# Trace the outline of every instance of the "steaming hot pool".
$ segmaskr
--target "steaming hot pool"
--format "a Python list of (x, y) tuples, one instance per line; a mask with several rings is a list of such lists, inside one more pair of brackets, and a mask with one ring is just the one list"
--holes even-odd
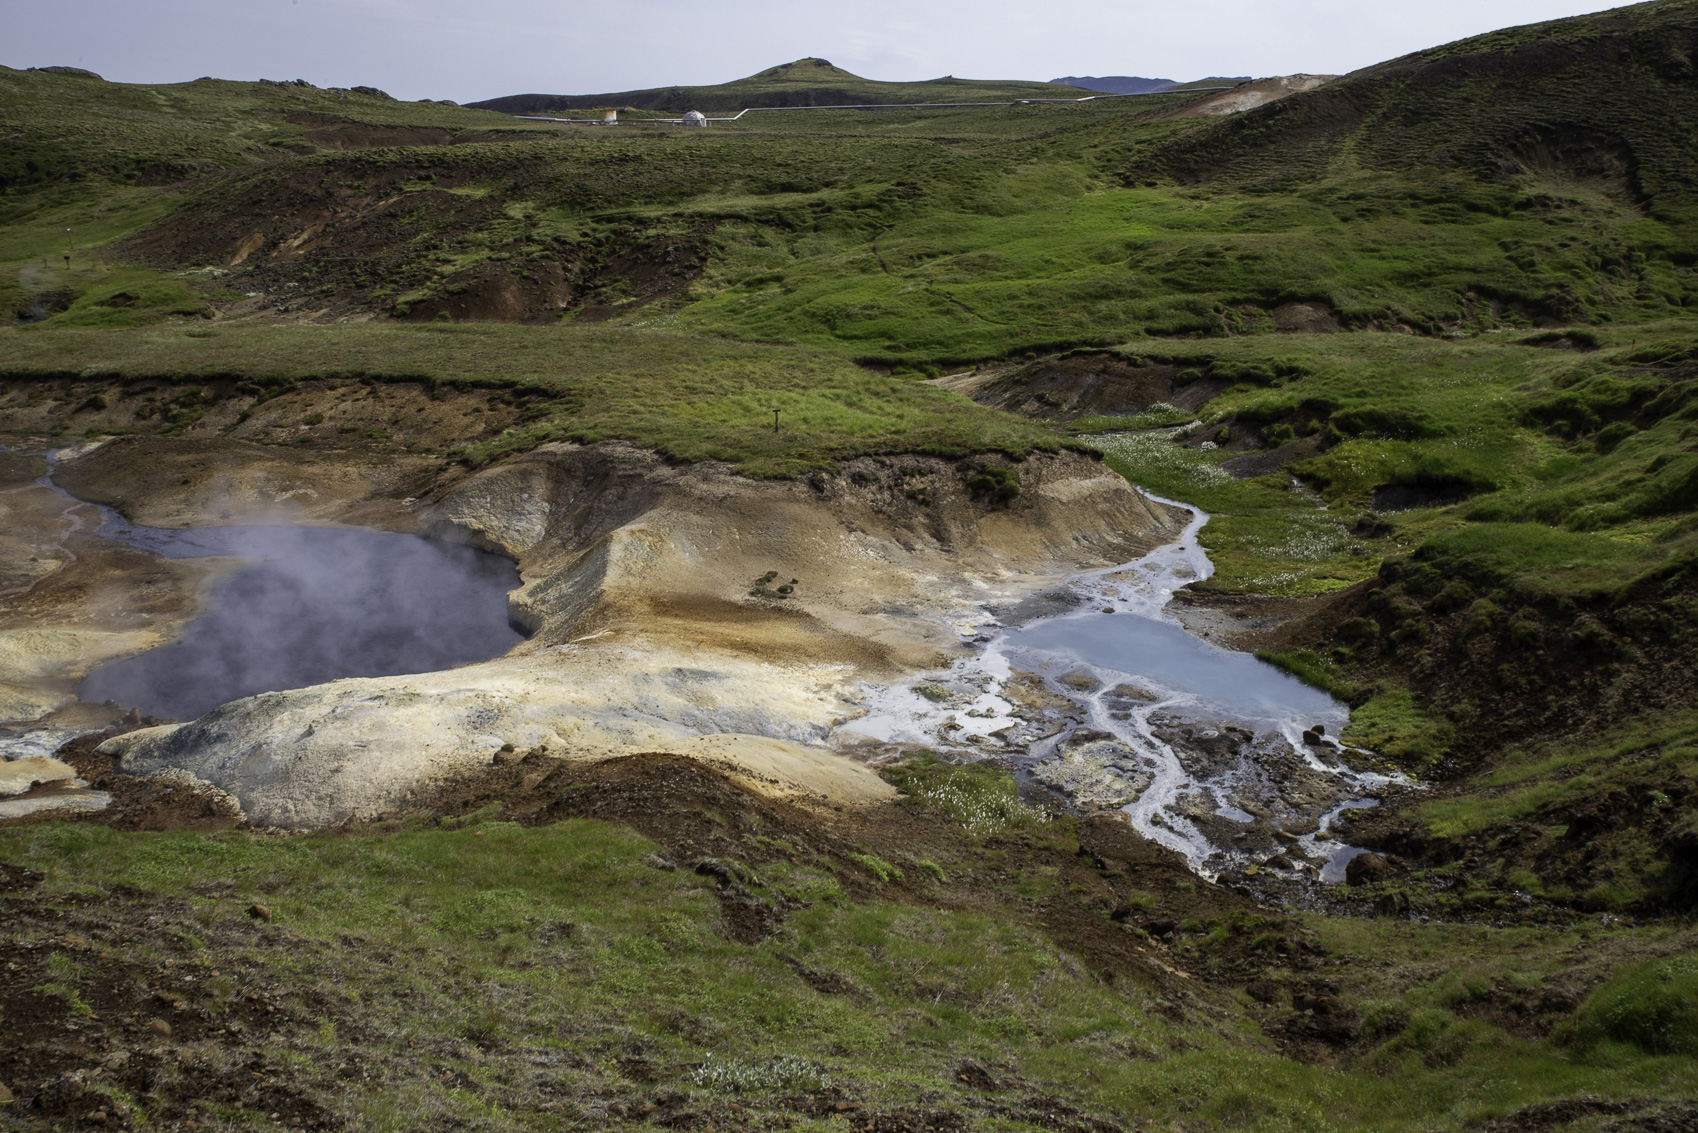
[(112, 700), (158, 717), (192, 720), (218, 704), (263, 692), (294, 689), (346, 677), (394, 675), (435, 671), (502, 655), (523, 637), (508, 621), (506, 594), (520, 584), (515, 564), (504, 557), (440, 540), (357, 528), (262, 526), (167, 529), (131, 525), (114, 516), (99, 530), (101, 535), (174, 559), (229, 556), (251, 561), (220, 584), (211, 606), (176, 642), (92, 670), (75, 690), (83, 701)]

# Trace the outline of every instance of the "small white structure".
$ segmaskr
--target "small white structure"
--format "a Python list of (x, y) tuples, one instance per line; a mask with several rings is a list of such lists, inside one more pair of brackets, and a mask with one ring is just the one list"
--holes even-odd
[(685, 126), (707, 127), (708, 123), (706, 116), (698, 111), (693, 110), (686, 112), (680, 123)]
[(618, 124), (618, 110), (605, 110), (601, 119), (601, 124), (609, 126)]

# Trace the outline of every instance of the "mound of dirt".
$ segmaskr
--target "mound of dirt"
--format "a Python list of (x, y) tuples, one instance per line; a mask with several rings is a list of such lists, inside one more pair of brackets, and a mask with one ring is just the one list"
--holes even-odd
[[(421, 322), (445, 315), (459, 321), (505, 321), (553, 325), (568, 309), (603, 306), (613, 296), (621, 312), (677, 293), (698, 277), (708, 258), (708, 231), (654, 234), (632, 229), (611, 242), (590, 244), (548, 237), (522, 237), (439, 279), (432, 258), (419, 253), (418, 233), (431, 231), (436, 249), (453, 250), (469, 234), (509, 224), (503, 200), (497, 195), (457, 192), (477, 177), (497, 175), (474, 164), (448, 172), (418, 160), (373, 160), (349, 168), (302, 164), (246, 171), (229, 184), (120, 245), (123, 252), (151, 265), (171, 269), (217, 264), (237, 271), (245, 298), (222, 305), (224, 315), (295, 321), (340, 321), (379, 313)], [(424, 130), (409, 142), (406, 131), (349, 123), (328, 126), (311, 136), (330, 148), (485, 140)]]
[(1180, 378), (1183, 367), (1140, 358), (1128, 360), (1109, 353), (1082, 352), (1037, 361), (1014, 369), (991, 370), (951, 376), (932, 382), (986, 405), (1045, 420), (1070, 421), (1087, 416), (1134, 416), (1160, 403), (1193, 410), (1221, 392), (1230, 383)]

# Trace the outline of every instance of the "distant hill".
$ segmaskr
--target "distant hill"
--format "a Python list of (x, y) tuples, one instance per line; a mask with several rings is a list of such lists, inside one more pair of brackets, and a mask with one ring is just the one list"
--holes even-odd
[(324, 90), (300, 80), (243, 82), (204, 78), (191, 82), (153, 85), (105, 82), (90, 72), (60, 66), (23, 70), (0, 68), (0, 193), (57, 182), (90, 181), (159, 185), (292, 154), (401, 145), (437, 145), (531, 136), (545, 127), (434, 101), (400, 102), (371, 86)]
[(1250, 77), (1212, 77), (1187, 83), (1166, 79), (1152, 79), (1139, 77), (1119, 76), (1092, 77), (1088, 76), (1070, 76), (1050, 80), (1054, 84), (1071, 86), (1104, 93), (1129, 94), (1156, 93), (1184, 87), (1245, 82), (1250, 81)]
[(1402, 170), (1445, 168), (1497, 180), (1528, 175), (1614, 184), (1639, 200), (1698, 196), (1698, 156), (1691, 125), (1698, 117), (1698, 0), (1659, 0), (1603, 13), (1507, 29), (1404, 56), (1245, 112), (1145, 152), (1125, 175), (1133, 180), (1158, 174), (1193, 183), (1220, 178), (1255, 181), (1267, 190), (1319, 176), (1339, 162), (1361, 169)]
[(710, 114), (752, 107), (795, 107), (846, 104), (899, 104), (913, 102), (987, 101), (1050, 97), (1061, 95), (1052, 83), (960, 79), (950, 76), (921, 82), (895, 83), (865, 79), (819, 58), (804, 58), (728, 83), (710, 86), (681, 86), (585, 95), (527, 94), (505, 96), (468, 104), (472, 107), (516, 115), (544, 115), (557, 112), (626, 107), (668, 113), (681, 113), (694, 109)]
[(1168, 79), (1155, 79), (1125, 76), (1069, 76), (1049, 80), (1055, 84), (1072, 86), (1105, 93), (1134, 94), (1154, 93), (1178, 85), (1177, 81)]

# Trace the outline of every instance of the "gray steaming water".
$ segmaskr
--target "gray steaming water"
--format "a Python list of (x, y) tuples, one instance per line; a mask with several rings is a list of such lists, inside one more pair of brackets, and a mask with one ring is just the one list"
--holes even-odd
[[(299, 688), (341, 678), (430, 672), (500, 656), (525, 636), (509, 622), (507, 595), (521, 583), (514, 563), (504, 557), (442, 540), (359, 528), (285, 525), (158, 528), (132, 524), (110, 508), (93, 504), (103, 519), (94, 534), (172, 559), (231, 557), (248, 561), (217, 588), (208, 611), (189, 625), (177, 641), (91, 671), (74, 691), (85, 703), (112, 700), (155, 717), (191, 719), (222, 703), (259, 693)], [(13, 759), (39, 737), (61, 742), (71, 734), (37, 733), (0, 739), (0, 755)], [(37, 482), (74, 499), (53, 481), (59, 453), (45, 453), (49, 472)]]
[(75, 692), (83, 701), (113, 700), (155, 716), (191, 720), (219, 704), (258, 693), (298, 688), (346, 677), (429, 672), (499, 656), (523, 638), (508, 622), (506, 594), (520, 583), (512, 561), (474, 548), (416, 536), (353, 528), (267, 526), (167, 529), (132, 526), (114, 517), (97, 533), (173, 559), (224, 556), (253, 560), (221, 584), (208, 610), (175, 642), (91, 671)]

